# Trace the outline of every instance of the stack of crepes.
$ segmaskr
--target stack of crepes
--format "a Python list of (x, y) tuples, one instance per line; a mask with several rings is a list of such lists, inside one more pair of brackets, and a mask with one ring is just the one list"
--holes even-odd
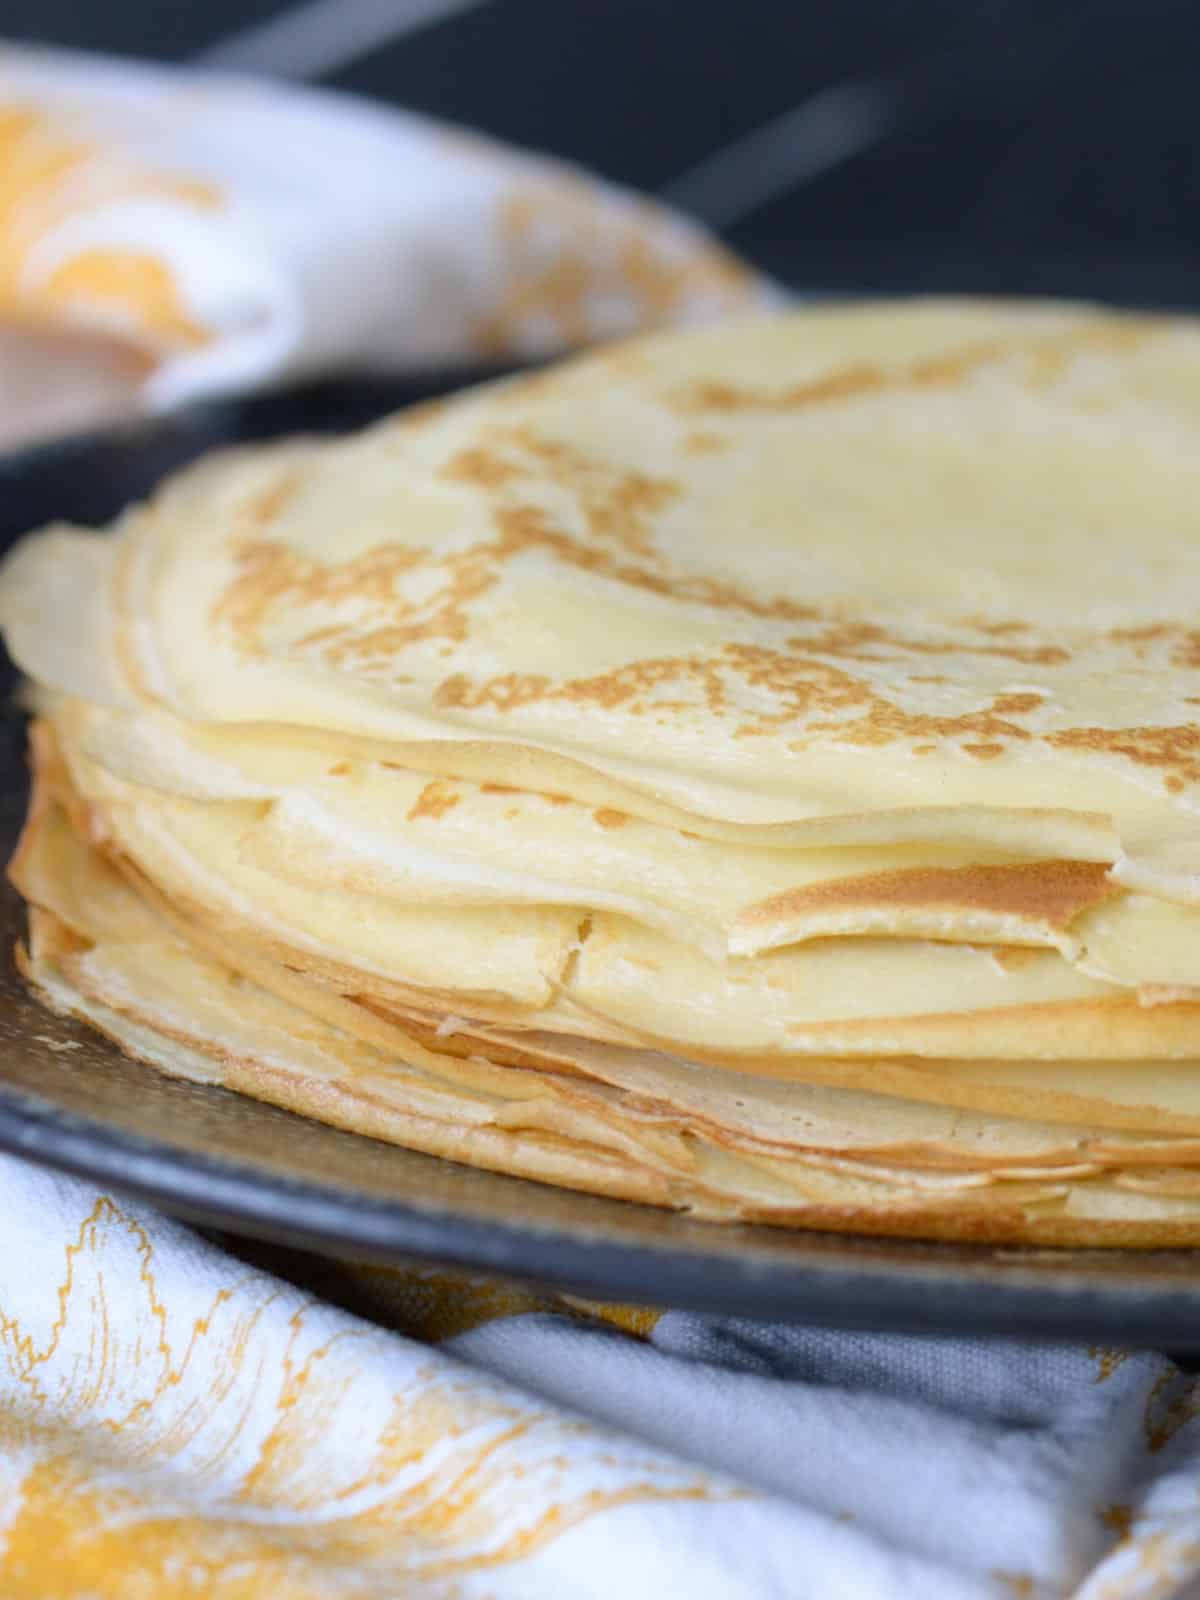
[(935, 1237), (1092, 1244), (1195, 1243), (1200, 1230), (1200, 324), (1061, 306), (944, 301), (812, 310), (639, 341), (388, 419), (356, 437), (249, 448), (204, 460), (102, 534), (57, 526), (20, 545), (0, 578), (0, 622), (36, 703), (34, 801), (12, 874), (31, 910), (24, 969), (46, 998), (168, 1072), (219, 1082), (340, 1126), (487, 1168), (723, 1218)]

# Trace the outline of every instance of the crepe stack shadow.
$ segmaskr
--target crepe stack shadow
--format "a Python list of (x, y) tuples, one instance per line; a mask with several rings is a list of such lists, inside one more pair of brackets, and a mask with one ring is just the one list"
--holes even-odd
[(30, 909), (21, 968), (43, 997), (164, 1071), (225, 1085), (339, 1126), (482, 1167), (717, 1218), (934, 1238), (1133, 1246), (1200, 1242), (1200, 649), (1195, 506), (1200, 505), (1200, 323), (1061, 305), (923, 301), (795, 312), (643, 340), (400, 413), (350, 437), (260, 444), (206, 456), (101, 532), (57, 525), (29, 536), (0, 569), (0, 625), (34, 706), (31, 809), (10, 873)]

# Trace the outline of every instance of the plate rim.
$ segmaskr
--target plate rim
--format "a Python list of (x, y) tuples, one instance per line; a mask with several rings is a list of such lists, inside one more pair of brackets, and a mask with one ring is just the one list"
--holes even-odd
[[(502, 1218), (485, 1221), (434, 1204), (427, 1208), (268, 1171), (226, 1156), (191, 1150), (87, 1116), (0, 1080), (0, 1150), (133, 1196), (193, 1225), (324, 1255), (387, 1265), (436, 1262), (604, 1300), (851, 1329), (1074, 1341), (1110, 1338), (1124, 1344), (1200, 1350), (1200, 1250), (1062, 1252), (1013, 1247), (1002, 1262), (970, 1254), (979, 1248), (889, 1239), (888, 1247), (913, 1247), (915, 1257), (847, 1259), (836, 1246), (866, 1237), (792, 1232), (794, 1264), (717, 1255), (669, 1241), (622, 1241), (532, 1221), (518, 1225)], [(1194, 1280), (1138, 1278), (1146, 1258), (1183, 1260), (1197, 1268)], [(1118, 1258), (1122, 1273), (1113, 1279), (1088, 1276), (1089, 1260)], [(1031, 1260), (1064, 1262), (1058, 1280), (1030, 1270)], [(652, 1275), (658, 1291), (652, 1296), (629, 1289), (629, 1278)], [(757, 1225), (733, 1224), (752, 1237), (769, 1231)], [(805, 1245), (821, 1239), (831, 1254)], [(727, 1230), (729, 1223), (688, 1224)], [(155, 1074), (154, 1067), (137, 1061), (137, 1070)], [(931, 1316), (930, 1293), (939, 1297)]]

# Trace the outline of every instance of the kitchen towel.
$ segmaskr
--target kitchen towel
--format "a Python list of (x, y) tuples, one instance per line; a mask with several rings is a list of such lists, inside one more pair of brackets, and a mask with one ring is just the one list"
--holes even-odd
[[(214, 392), (271, 384), (317, 372), (387, 372), (541, 356), (614, 335), (768, 303), (775, 294), (699, 228), (661, 207), (567, 166), (395, 108), (320, 89), (24, 47), (0, 46), (0, 412), (23, 413), (36, 433), (112, 412), (160, 411)], [(33, 338), (43, 381), (28, 376)]]
[(588, 1305), (435, 1268), (376, 1269), (207, 1240), (145, 1206), (4, 1156), (0, 1162), (0, 1587), (5, 1600), (548, 1600), (1019, 1600), (1161, 1600), (1200, 1589), (1200, 1385), (1161, 1356), (1120, 1351), (823, 1331), (675, 1311)]

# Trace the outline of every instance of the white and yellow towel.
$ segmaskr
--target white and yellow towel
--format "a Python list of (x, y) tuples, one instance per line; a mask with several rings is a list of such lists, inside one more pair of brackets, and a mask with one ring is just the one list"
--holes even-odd
[(818, 1332), (722, 1318), (580, 1306), (432, 1270), (387, 1271), (320, 1264), (274, 1251), (269, 1274), (141, 1206), (0, 1157), (0, 1595), (13, 1600), (411, 1600), (639, 1600), (914, 1600), (1166, 1600), (1200, 1579), (1200, 1387), (1159, 1356)]
[[(204, 394), (322, 370), (363, 371), (538, 355), (638, 328), (696, 319), (764, 297), (762, 286), (699, 229), (664, 210), (553, 160), (503, 148), (470, 133), (331, 92), (11, 46), (0, 48), (0, 368), (0, 403), (14, 384), (10, 369), (30, 363), (25, 342), (11, 348), (11, 330), (73, 333), (78, 344), (46, 351), (90, 393), (92, 409), (165, 409)], [(77, 420), (79, 400), (51, 412), (45, 423)], [(26, 410), (33, 384), (23, 382), (18, 399)]]

